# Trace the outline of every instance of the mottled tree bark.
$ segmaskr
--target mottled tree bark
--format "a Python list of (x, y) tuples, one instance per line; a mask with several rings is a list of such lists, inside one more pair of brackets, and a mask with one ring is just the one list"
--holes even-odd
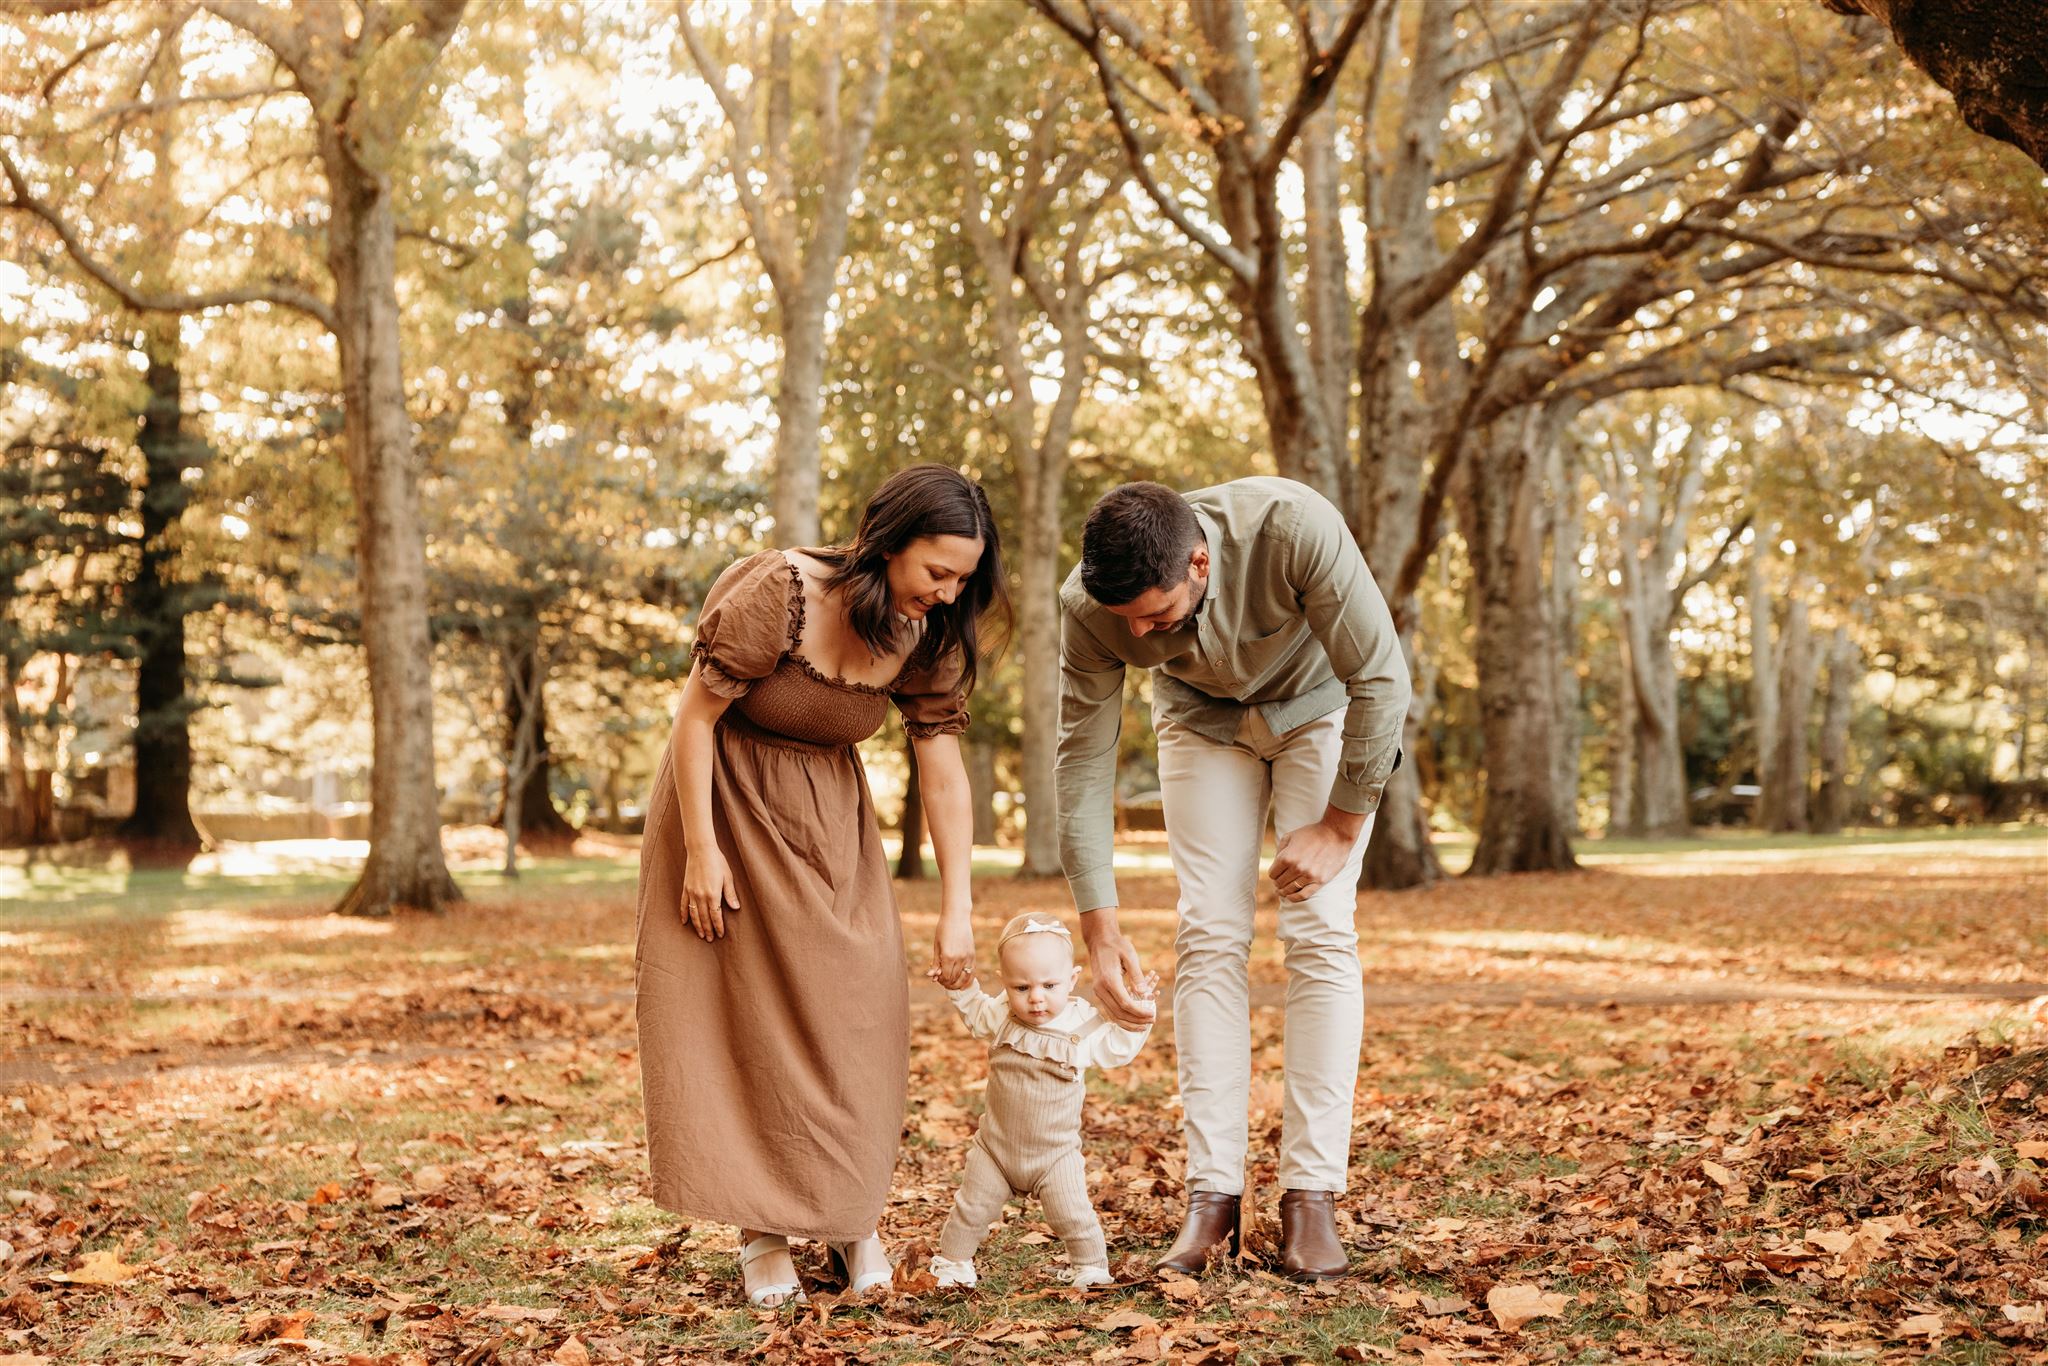
[(1768, 790), (1776, 765), (1781, 685), (1778, 652), (1773, 633), (1774, 606), (1765, 561), (1768, 543), (1776, 531), (1773, 527), (1759, 526), (1749, 563), (1747, 601), (1751, 666), (1750, 704), (1756, 780), (1760, 794), (1752, 819), (1758, 829), (1767, 829), (1766, 802), (1760, 793)]
[(998, 844), (998, 826), (994, 798), (997, 784), (996, 751), (992, 744), (976, 741), (963, 744), (963, 751), (969, 779), (973, 820), (973, 844), (988, 847)]
[(1548, 493), (1546, 517), (1547, 533), (1551, 548), (1548, 589), (1555, 651), (1556, 700), (1556, 749), (1552, 783), (1559, 824), (1575, 839), (1581, 832), (1579, 813), (1580, 779), (1583, 738), (1581, 723), (1582, 689), (1580, 669), (1580, 557), (1584, 543), (1584, 517), (1579, 492), (1580, 469), (1576, 442), (1561, 438), (1549, 444), (1545, 482)]
[(907, 779), (900, 828), (902, 842), (895, 875), (899, 879), (923, 879), (926, 875), (923, 851), (925, 840), (925, 824), (919, 770), (914, 744), (906, 737), (905, 748)]
[(1860, 651), (1846, 626), (1837, 626), (1832, 633), (1828, 651), (1828, 667), (1819, 740), (1820, 784), (1815, 798), (1812, 827), (1816, 833), (1835, 834), (1843, 830), (1849, 814), (1850, 794), (1848, 785), (1849, 737), (1855, 691), (1862, 675)]
[(145, 323), (146, 382), (149, 395), (138, 442), (143, 458), (140, 555), (135, 578), (129, 588), (131, 613), (137, 621), (137, 721), (133, 744), (136, 787), (135, 811), (120, 825), (116, 836), (159, 857), (176, 857), (198, 851), (202, 843), (190, 811), (191, 752), (185, 618), (170, 539), (190, 500), (184, 475), (193, 453), (183, 429), (178, 318), (158, 316)]
[(530, 729), (535, 748), (516, 785), (518, 797), (516, 818), (501, 795), (497, 822), (511, 833), (516, 819), (517, 837), (539, 844), (561, 844), (573, 841), (578, 832), (555, 805), (550, 791), (554, 760), (549, 746), (546, 698), (547, 671), (537, 642), (527, 642), (523, 647), (502, 652), (504, 681), (503, 754), (508, 775), (514, 771), (522, 733)]
[(1459, 494), (1461, 520), (1473, 570), (1471, 591), (1485, 772), (1484, 808), (1470, 875), (1563, 870), (1576, 867), (1568, 828), (1560, 821), (1554, 786), (1556, 703), (1553, 634), (1543, 575), (1541, 484), (1544, 456), (1539, 444), (1550, 437), (1540, 409), (1526, 417), (1504, 420), (1479, 439), (1475, 462)]
[(1809, 793), (1810, 771), (1808, 723), (1816, 686), (1816, 662), (1806, 586), (1795, 577), (1786, 605), (1784, 625), (1780, 637), (1781, 662), (1776, 737), (1772, 747), (1772, 762), (1761, 784), (1760, 814), (1763, 827), (1770, 832), (1804, 832), (1810, 825)]
[(331, 190), (328, 261), (335, 283), (334, 313), (341, 368), (345, 448), (356, 513), (358, 584), (371, 697), (373, 742), (370, 852), (359, 880), (338, 908), (346, 914), (385, 914), (399, 908), (434, 909), (462, 898), (443, 857), (433, 746), (432, 637), (429, 622), (425, 537), (411, 420), (405, 405), (396, 263), (396, 220), (388, 174), (362, 163), (348, 129), (329, 124), (321, 129), (322, 156)]
[(1967, 126), (1980, 133), (2018, 147), (2040, 165), (2048, 169), (2048, 7), (2035, 0), (1821, 0), (1830, 10), (1847, 15), (1865, 14), (1883, 23), (1907, 57), (1955, 96), (1957, 108)]

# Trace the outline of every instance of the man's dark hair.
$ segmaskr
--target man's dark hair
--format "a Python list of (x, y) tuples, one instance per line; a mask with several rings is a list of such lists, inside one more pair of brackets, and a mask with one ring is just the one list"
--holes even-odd
[(1190, 571), (1189, 554), (1202, 535), (1193, 509), (1178, 492), (1155, 482), (1135, 482), (1116, 487), (1099, 499), (1087, 516), (1082, 534), (1081, 582), (1092, 599), (1106, 606), (1123, 606), (1154, 588), (1172, 590), (1187, 580)]

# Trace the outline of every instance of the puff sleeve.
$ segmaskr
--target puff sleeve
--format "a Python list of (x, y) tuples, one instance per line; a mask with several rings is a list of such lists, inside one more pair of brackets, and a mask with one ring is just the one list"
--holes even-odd
[(889, 689), (902, 718), (907, 734), (914, 739), (961, 733), (968, 729), (969, 719), (963, 687), (964, 662), (956, 649), (937, 661), (923, 662), (914, 651), (911, 664)]
[(733, 564), (720, 575), (705, 598), (692, 651), (702, 683), (717, 695), (731, 700), (744, 696), (755, 681), (767, 676), (790, 650), (801, 629), (803, 603), (800, 583), (789, 561), (776, 551), (765, 551)]

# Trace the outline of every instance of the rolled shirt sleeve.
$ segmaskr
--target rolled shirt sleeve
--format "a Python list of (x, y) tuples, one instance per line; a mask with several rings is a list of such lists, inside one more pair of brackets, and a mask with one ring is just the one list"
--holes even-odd
[(1085, 1058), (1087, 1065), (1102, 1069), (1126, 1066), (1136, 1059), (1149, 1037), (1151, 1026), (1135, 1029), (1126, 1028), (1099, 1016), (1085, 1036)]
[(1287, 577), (1311, 629), (1349, 696), (1339, 766), (1328, 801), (1340, 809), (1365, 816), (1377, 810), (1388, 778), (1400, 763), (1403, 729), (1413, 689), (1401, 645), (1386, 602), (1340, 513), (1328, 500), (1311, 493), (1298, 502), (1299, 519), (1287, 565)]
[(1056, 791), (1062, 864), (1077, 910), (1082, 913), (1118, 904), (1114, 870), (1114, 772), (1121, 721), (1125, 662), (1105, 648), (1070, 610), (1062, 610), (1060, 720), (1056, 766)]

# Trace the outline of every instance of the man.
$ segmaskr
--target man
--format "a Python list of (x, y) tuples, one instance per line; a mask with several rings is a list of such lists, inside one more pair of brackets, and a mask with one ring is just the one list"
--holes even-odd
[(1148, 1022), (1133, 997), (1142, 976), (1135, 952), (1118, 927), (1113, 857), (1113, 779), (1125, 669), (1150, 668), (1168, 846), (1180, 889), (1173, 1006), (1187, 1154), (1188, 1208), (1181, 1233), (1158, 1267), (1199, 1274), (1216, 1244), (1236, 1238), (1247, 1147), (1250, 1041), (1247, 967), (1268, 803), (1279, 838), (1269, 874), (1281, 898), (1279, 924), (1287, 971), (1283, 1139), (1279, 1167), (1283, 1270), (1305, 1280), (1341, 1275), (1348, 1263), (1334, 1223), (1335, 1198), (1346, 1186), (1353, 1093), (1364, 1018), (1355, 926), (1355, 888), (1374, 810), (1395, 766), (1411, 687), (1389, 611), (1338, 510), (1307, 486), (1279, 478), (1247, 478), (1184, 496), (1156, 483), (1125, 484), (1102, 497), (1085, 521), (1081, 561), (1062, 587), (1062, 700), (1057, 777), (1062, 853), (1105, 1015), (1132, 1028)]

